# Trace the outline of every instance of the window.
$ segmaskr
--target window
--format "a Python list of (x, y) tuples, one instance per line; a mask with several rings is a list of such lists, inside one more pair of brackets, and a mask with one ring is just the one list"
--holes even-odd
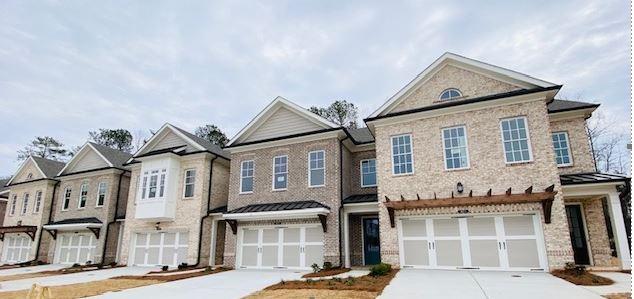
[(572, 165), (572, 158), (570, 154), (569, 141), (567, 132), (555, 132), (552, 136), (553, 144), (555, 151), (556, 162), (558, 166), (568, 166)]
[(147, 199), (162, 198), (165, 193), (166, 169), (159, 170), (153, 170), (143, 172), (141, 195), (141, 199)]
[[(195, 182), (196, 170), (192, 169), (190, 170), (186, 170), (185, 172), (184, 187), (184, 197), (187, 198), (193, 197), (194, 195)], [(164, 178), (162, 175), (162, 179), (164, 182)]]
[(13, 198), (11, 204), (10, 211), (10, 215), (14, 215), (16, 210), (17, 202), (17, 195), (13, 195)]
[(288, 156), (275, 156), (273, 163), (274, 167), (273, 184), (273, 190), (284, 190), (287, 188), (288, 168)]
[(29, 198), (29, 193), (25, 193), (24, 195), (22, 207), (21, 211), (21, 215), (25, 215), (27, 211), (28, 204)]
[(372, 187), (376, 186), (376, 159), (368, 159), (360, 161), (361, 179), (361, 187)]
[(309, 179), (309, 187), (317, 187), (325, 185), (325, 151), (320, 150), (318, 151), (309, 152), (309, 173), (308, 171)]
[(248, 161), (242, 161), (241, 166), (241, 174), (240, 189), (240, 193), (249, 193), (253, 192), (254, 172), (254, 161), (250, 160)]
[(89, 183), (85, 182), (80, 186), (80, 191), (78, 204), (78, 208), (84, 208), (86, 205), (88, 190), (88, 184)]
[(73, 190), (69, 187), (67, 187), (64, 192), (64, 197), (62, 206), (62, 210), (68, 210), (70, 202), (72, 191)]
[(27, 180), (29, 180), (33, 178), (33, 174), (32, 173), (28, 173), (27, 178)]
[(107, 188), (107, 183), (105, 182), (100, 182), (98, 186), (98, 193), (96, 206), (100, 207), (104, 205), (106, 196)]
[(392, 152), (393, 170), (393, 174), (397, 175), (404, 174), (409, 174), (413, 173), (412, 153), (411, 140), (411, 134), (395, 136), (391, 137), (392, 143)]
[(36, 196), (34, 204), (34, 208), (33, 213), (38, 213), (40, 210), (42, 198), (42, 191), (37, 191), (36, 194)]
[(440, 101), (448, 100), (460, 97), (462, 96), (461, 92), (457, 89), (453, 88), (450, 88), (445, 90), (440, 94), (439, 99)]
[(444, 147), (445, 169), (461, 169), (468, 168), (469, 164), (467, 148), (466, 128), (463, 126), (448, 128), (443, 129), (443, 143)]
[(531, 150), (529, 144), (529, 140), (528, 131), (526, 125), (526, 117), (516, 117), (518, 118), (505, 119), (501, 121), (502, 137), (506, 163), (518, 163), (531, 161)]

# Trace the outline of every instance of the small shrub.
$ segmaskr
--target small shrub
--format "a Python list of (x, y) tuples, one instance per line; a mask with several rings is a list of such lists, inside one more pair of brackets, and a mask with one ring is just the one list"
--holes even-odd
[(169, 267), (167, 265), (163, 265), (165, 266), (162, 266), (161, 270), (165, 272), (166, 271), (168, 271)]
[(103, 267), (103, 264), (97, 264), (97, 268), (99, 269), (103, 269), (104, 265)]
[(207, 272), (212, 272), (214, 270), (212, 266), (207, 266), (204, 271)]
[(320, 269), (319, 265), (318, 265), (315, 263), (311, 265), (311, 267), (313, 271), (313, 273), (316, 273), (320, 271)]
[(352, 277), (348, 277), (350, 278), (346, 279), (345, 283), (347, 286), (351, 286), (354, 285), (355, 281), (356, 280)]
[(180, 270), (186, 269), (188, 266), (188, 264), (186, 263), (182, 263), (176, 267)]
[(309, 278), (310, 279), (308, 279), (305, 281), (309, 284), (311, 284), (315, 282), (314, 280)]
[(92, 263), (92, 261), (88, 260), (88, 262), (87, 260), (85, 264), (87, 265), (91, 265)]
[(76, 263), (75, 262), (72, 266), (72, 268), (79, 268), (80, 266), (80, 264)]
[(331, 267), (333, 267), (331, 262), (324, 262), (323, 265), (323, 270), (329, 270), (333, 268)]
[(332, 278), (332, 281), (340, 283), (341, 281), (342, 283), (342, 279), (339, 277), (336, 277)]
[(571, 274), (577, 276), (581, 276), (587, 273), (587, 270), (585, 266), (581, 265), (577, 265), (571, 262), (567, 262), (565, 265), (565, 270)]
[(280, 283), (283, 285), (285, 284), (285, 280), (282, 279)]
[(371, 267), (370, 272), (370, 276), (374, 276), (374, 277), (378, 276), (382, 276), (388, 274), (391, 270), (391, 264), (381, 263)]
[(113, 263), (112, 261), (109, 265), (110, 267), (114, 267), (118, 264), (117, 263), (113, 261)]

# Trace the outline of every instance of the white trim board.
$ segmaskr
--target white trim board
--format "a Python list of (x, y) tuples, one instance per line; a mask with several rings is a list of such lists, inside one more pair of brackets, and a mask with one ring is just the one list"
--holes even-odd
[(39, 171), (43, 178), (47, 178), (47, 177), (41, 169), (35, 160), (32, 156), (29, 156), (21, 165), (11, 178), (7, 183), (6, 186), (10, 186), (13, 181), (21, 171), (27, 164), (30, 161), (34, 164), (37, 170)]

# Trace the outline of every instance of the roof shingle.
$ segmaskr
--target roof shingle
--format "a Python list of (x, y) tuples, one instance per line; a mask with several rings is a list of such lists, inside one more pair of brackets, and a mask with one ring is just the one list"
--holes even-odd
[(280, 202), (275, 203), (257, 204), (248, 205), (243, 207), (237, 208), (233, 210), (226, 212), (227, 214), (246, 213), (266, 212), (277, 211), (299, 210), (302, 209), (323, 208), (330, 209), (328, 206), (312, 200), (306, 200), (304, 201)]

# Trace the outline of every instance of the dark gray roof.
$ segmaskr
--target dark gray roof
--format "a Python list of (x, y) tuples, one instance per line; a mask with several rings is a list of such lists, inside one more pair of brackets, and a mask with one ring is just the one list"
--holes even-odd
[(202, 146), (209, 151), (219, 156), (226, 157), (224, 158), (229, 158), (230, 154), (222, 149), (220, 146), (216, 145), (205, 139), (201, 138), (182, 129), (172, 125), (172, 126), (191, 139)]
[(92, 142), (88, 142), (108, 160), (115, 167), (121, 168), (132, 156), (132, 154), (128, 153)]
[(227, 211), (227, 207), (226, 205), (224, 206), (218, 207), (213, 209), (209, 211), (209, 214), (222, 213), (226, 213)]
[[(10, 178), (6, 179), (0, 179), (0, 193), (4, 192), (9, 190), (9, 186), (8, 188), (6, 185), (10, 179)], [(0, 198), (8, 198), (8, 195), (4, 194), (6, 195), (0, 195)]]
[(369, 143), (374, 142), (374, 137), (371, 133), (369, 129), (366, 127), (362, 127), (364, 128), (351, 129), (347, 129), (348, 132), (350, 136), (351, 136), (355, 143)]
[(56, 161), (35, 156), (32, 156), (32, 157), (37, 165), (42, 171), (46, 177), (47, 178), (54, 178), (62, 169), (65, 165), (65, 163), (64, 162)]
[(548, 104), (548, 112), (551, 113), (561, 112), (573, 110), (591, 108), (595, 108), (599, 107), (599, 104), (595, 104), (591, 103), (574, 101), (556, 99)]
[(102, 224), (102, 221), (94, 217), (90, 217), (86, 218), (74, 218), (66, 219), (54, 222), (51, 222), (46, 225), (52, 225), (71, 224), (82, 224), (86, 223), (91, 224)]
[(359, 203), (374, 202), (378, 202), (378, 197), (376, 193), (374, 194), (363, 194), (353, 195), (349, 196), (343, 200), (343, 204)]
[(585, 184), (598, 183), (615, 182), (622, 181), (624, 182), (630, 180), (630, 178), (622, 175), (594, 172), (592, 173), (586, 173), (568, 174), (560, 175), (560, 180), (562, 185), (568, 185)]
[(306, 200), (304, 201), (282, 202), (262, 204), (257, 204), (249, 205), (242, 207), (226, 212), (227, 214), (244, 213), (264, 212), (279, 211), (295, 210), (317, 208), (323, 208), (330, 209), (328, 206), (312, 200)]

